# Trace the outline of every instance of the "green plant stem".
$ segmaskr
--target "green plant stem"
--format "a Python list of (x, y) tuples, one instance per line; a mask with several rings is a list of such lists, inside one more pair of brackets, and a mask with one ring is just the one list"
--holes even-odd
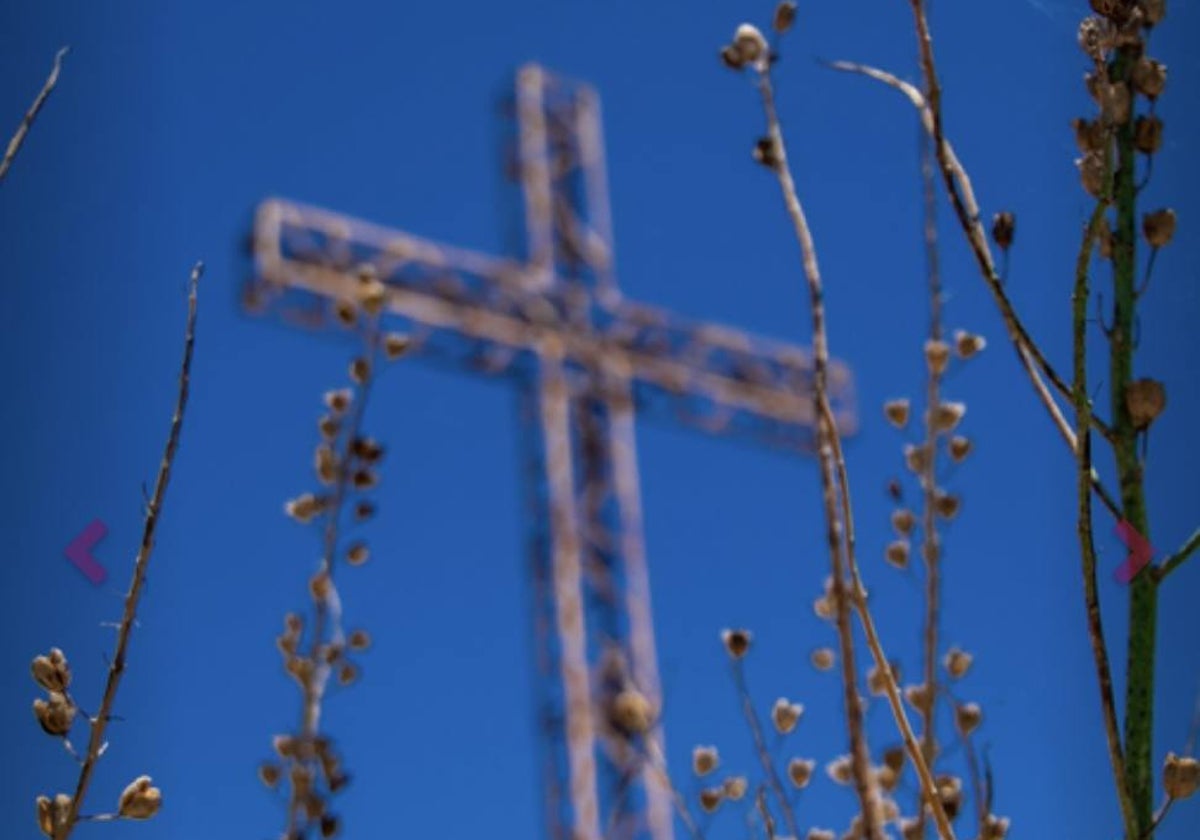
[(1155, 570), (1154, 575), (1156, 582), (1160, 583), (1194, 553), (1200, 546), (1200, 528), (1197, 528), (1177, 551), (1169, 557)]
[[(1110, 340), (1110, 363), (1109, 378), (1114, 441), (1113, 448), (1117, 467), (1123, 517), (1145, 538), (1150, 538), (1144, 494), (1142, 466), (1137, 455), (1136, 432), (1126, 404), (1125, 390), (1133, 378), (1133, 329), (1136, 307), (1136, 155), (1132, 120), (1116, 129), (1117, 167), (1113, 177), (1116, 220), (1113, 252), (1114, 303)], [(1140, 574), (1131, 582), (1125, 717), (1125, 749), (1127, 780), (1138, 826), (1151, 826), (1153, 818), (1154, 776), (1152, 762), (1152, 737), (1157, 609), (1157, 589), (1153, 574)], [(1128, 80), (1131, 68), (1137, 57), (1134, 47), (1122, 47), (1109, 71), (1113, 82)]]

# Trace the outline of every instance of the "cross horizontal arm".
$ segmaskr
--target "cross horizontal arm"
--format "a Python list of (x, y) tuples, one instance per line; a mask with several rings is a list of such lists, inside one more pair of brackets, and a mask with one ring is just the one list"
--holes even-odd
[[(604, 370), (607, 378), (631, 379), (640, 403), (669, 402), (680, 419), (714, 433), (742, 433), (790, 448), (808, 449), (812, 429), (811, 362), (805, 349), (764, 339), (729, 327), (687, 321), (661, 309), (624, 301), (608, 308), (596, 305), (583, 289), (564, 283), (538, 288), (523, 263), (456, 248), (322, 210), (273, 199), (258, 208), (254, 237), (257, 276), (250, 291), (261, 304), (299, 291), (323, 316), (332, 301), (353, 297), (359, 264), (370, 263), (389, 289), (388, 309), (414, 323), (418, 345), (432, 341), (441, 332), (468, 338), (493, 372), (517, 368), (521, 354), (537, 354), (550, 333), (563, 348), (564, 358), (587, 388), (591, 371)], [(838, 418), (846, 433), (853, 431), (852, 387), (847, 367), (835, 362), (828, 372)]]

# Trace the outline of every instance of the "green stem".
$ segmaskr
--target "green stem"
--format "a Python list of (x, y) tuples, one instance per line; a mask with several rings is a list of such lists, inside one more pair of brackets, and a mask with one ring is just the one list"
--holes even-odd
[(1173, 571), (1177, 568), (1200, 547), (1200, 528), (1197, 528), (1180, 548), (1163, 562), (1155, 571), (1155, 580), (1160, 583)]
[[(1116, 129), (1117, 167), (1114, 177), (1116, 224), (1113, 253), (1114, 296), (1112, 330), (1110, 337), (1110, 391), (1115, 440), (1113, 448), (1119, 477), (1123, 518), (1149, 540), (1149, 525), (1144, 495), (1143, 475), (1136, 448), (1136, 432), (1126, 405), (1125, 390), (1133, 378), (1133, 331), (1136, 303), (1136, 156), (1132, 120)], [(1139, 826), (1150, 826), (1153, 819), (1154, 773), (1152, 763), (1152, 736), (1157, 595), (1154, 575), (1141, 574), (1132, 581), (1130, 601), (1125, 728), (1125, 752), (1128, 786)], [(1137, 54), (1132, 47), (1121, 48), (1109, 71), (1114, 82), (1127, 81)]]

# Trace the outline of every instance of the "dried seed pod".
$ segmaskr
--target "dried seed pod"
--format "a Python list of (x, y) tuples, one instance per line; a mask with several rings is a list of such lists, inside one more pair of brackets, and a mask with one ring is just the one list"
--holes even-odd
[(360, 469), (355, 471), (351, 479), (352, 486), (357, 490), (366, 490), (375, 487), (378, 483), (378, 475), (375, 471), (368, 469)]
[(812, 773), (816, 763), (812, 760), (796, 758), (792, 758), (787, 765), (787, 772), (790, 782), (797, 788), (802, 788), (806, 787), (811, 779)]
[(354, 507), (354, 518), (356, 522), (362, 522), (367, 520), (374, 516), (376, 509), (374, 504), (369, 501), (363, 500), (356, 503)]
[(734, 47), (738, 49), (745, 63), (752, 64), (765, 60), (769, 51), (766, 40), (759, 29), (752, 24), (744, 23), (739, 26), (735, 32), (733, 43)]
[(360, 542), (352, 544), (347, 550), (346, 555), (346, 561), (353, 566), (359, 566), (366, 562), (369, 557), (369, 548), (365, 543)]
[(958, 495), (947, 493), (937, 489), (934, 496), (934, 509), (937, 515), (945, 519), (951, 519), (956, 516), (961, 506), (961, 499)]
[(805, 840), (836, 840), (836, 833), (832, 830), (813, 827), (807, 834)]
[(899, 774), (903, 767), (907, 759), (906, 752), (902, 746), (894, 746), (884, 751), (883, 758), (883, 764), (890, 769)]
[(829, 620), (833, 618), (836, 606), (829, 594), (826, 594), (814, 600), (813, 605), (814, 614), (819, 618), (825, 620)]
[(334, 305), (334, 311), (336, 319), (343, 327), (352, 327), (356, 325), (358, 318), (358, 311), (357, 306), (353, 302), (343, 299), (338, 299)]
[(774, 703), (771, 715), (773, 724), (777, 732), (781, 734), (788, 734), (795, 729), (804, 711), (804, 705), (797, 703), (792, 703), (783, 697), (779, 697)]
[(1123, 13), (1118, 13), (1121, 5), (1120, 0), (1088, 0), (1093, 11), (1109, 19), (1117, 18), (1119, 16), (1123, 17)]
[(973, 656), (969, 653), (958, 648), (954, 647), (948, 651), (943, 660), (943, 665), (950, 676), (954, 679), (960, 679), (967, 673), (973, 661)]
[(347, 662), (342, 664), (338, 670), (337, 678), (340, 685), (346, 686), (351, 684), (358, 679), (359, 673), (357, 667), (352, 664)]
[(160, 790), (152, 785), (151, 777), (144, 775), (136, 779), (127, 786), (119, 797), (118, 812), (120, 816), (127, 819), (142, 820), (151, 818), (158, 812), (162, 803), (162, 795)]
[(359, 303), (366, 312), (373, 316), (378, 315), (382, 310), (386, 301), (387, 293), (386, 286), (378, 279), (376, 269), (368, 264), (359, 268), (359, 284), (356, 291)]
[(724, 797), (730, 801), (740, 801), (744, 796), (748, 788), (748, 780), (743, 776), (733, 776), (725, 779), (722, 784), (722, 789)]
[(352, 401), (352, 392), (348, 389), (337, 389), (326, 392), (323, 398), (326, 405), (335, 415), (343, 414), (349, 407)]
[(1155, 153), (1162, 147), (1163, 121), (1156, 116), (1150, 115), (1148, 116), (1140, 116), (1135, 120), (1134, 137), (1134, 144), (1138, 151), (1144, 154), (1150, 155)]
[(972, 444), (969, 438), (962, 436), (953, 436), (948, 443), (948, 450), (952, 460), (957, 463), (963, 461), (968, 455), (972, 448)]
[(258, 775), (261, 782), (269, 788), (275, 788), (281, 777), (281, 768), (276, 764), (269, 762), (263, 762), (258, 769)]
[(924, 840), (926, 834), (925, 823), (914, 818), (902, 819), (899, 826), (903, 840)]
[(965, 360), (973, 357), (986, 348), (986, 341), (982, 336), (965, 331), (960, 329), (955, 331), (954, 336), (955, 350), (958, 356)]
[(721, 634), (721, 640), (728, 654), (734, 659), (741, 659), (748, 651), (752, 638), (750, 631), (743, 629), (724, 629)]
[(1169, 208), (1163, 208), (1143, 215), (1142, 224), (1142, 232), (1149, 245), (1154, 248), (1159, 248), (1169, 244), (1174, 235), (1176, 227), (1176, 216), (1173, 210)]
[(692, 771), (697, 776), (704, 776), (714, 771), (719, 765), (719, 754), (716, 746), (698, 746), (693, 749), (692, 758)]
[(839, 784), (849, 784), (853, 779), (853, 773), (851, 759), (850, 755), (843, 755), (834, 759), (827, 764), (825, 769), (828, 776), (835, 782)]
[(1109, 135), (1108, 129), (1100, 120), (1091, 121), (1081, 118), (1075, 118), (1072, 123), (1078, 148), (1083, 153), (1103, 151), (1105, 143)]
[(340, 829), (340, 820), (337, 816), (329, 814), (323, 814), (320, 819), (319, 830), (322, 838), (332, 838), (336, 836)]
[(929, 447), (922, 445), (906, 444), (903, 451), (906, 465), (910, 471), (917, 475), (922, 475), (929, 464), (930, 452)]
[(321, 570), (316, 573), (310, 578), (309, 585), (310, 594), (314, 601), (321, 602), (325, 601), (331, 593), (333, 585), (330, 576), (327, 571)]
[(633, 688), (627, 688), (615, 694), (610, 705), (610, 720), (617, 729), (627, 735), (641, 735), (649, 731), (655, 723), (656, 711), (647, 697)]
[(1003, 818), (988, 814), (981, 829), (979, 840), (1005, 840), (1010, 824), (1009, 818)]
[(1200, 765), (1195, 758), (1187, 756), (1178, 757), (1175, 753), (1171, 752), (1166, 755), (1163, 767), (1162, 777), (1164, 790), (1171, 799), (1186, 799), (1193, 795), (1200, 784)]
[(1128, 85), (1123, 82), (1110, 83), (1106, 82), (1100, 82), (1097, 88), (1097, 98), (1102, 120), (1110, 125), (1123, 125), (1129, 122), (1132, 115), (1132, 94)]
[(900, 777), (898, 773), (888, 766), (883, 766), (876, 769), (874, 775), (875, 780), (881, 789), (889, 793), (895, 789), (898, 785)]
[(950, 348), (944, 341), (931, 339), (925, 342), (924, 349), (927, 365), (932, 373), (939, 375), (945, 371), (950, 355)]
[(305, 493), (285, 503), (284, 508), (286, 514), (301, 523), (308, 523), (324, 509), (324, 500), (317, 497), (310, 493)]
[(905, 569), (908, 565), (910, 557), (910, 546), (908, 540), (897, 540), (890, 543), (885, 550), (885, 558), (888, 563), (900, 569)]
[(1142, 25), (1147, 28), (1151, 28), (1159, 23), (1164, 19), (1166, 12), (1166, 0), (1138, 0), (1138, 6), (1142, 14)]
[(1143, 55), (1137, 61), (1132, 68), (1131, 77), (1134, 89), (1140, 94), (1153, 101), (1163, 93), (1167, 79), (1167, 68), (1163, 63)]
[(318, 428), (321, 435), (327, 441), (335, 439), (340, 429), (340, 422), (335, 418), (327, 415), (321, 417), (318, 423)]
[(759, 138), (756, 142), (752, 154), (754, 160), (769, 169), (776, 170), (781, 166), (782, 160), (776, 143), (771, 137), (765, 136)]
[(702, 809), (707, 813), (714, 813), (720, 805), (724, 796), (724, 788), (716, 787), (701, 790), (699, 794), (699, 801)]
[(935, 432), (942, 433), (952, 431), (960, 422), (966, 411), (966, 404), (962, 402), (943, 402), (938, 405), (933, 413), (932, 424)]
[(963, 796), (961, 780), (957, 777), (948, 775), (937, 776), (934, 784), (947, 817), (953, 821), (961, 810)]
[(297, 742), (291, 735), (280, 734), (273, 737), (272, 742), (273, 748), (278, 756), (282, 759), (295, 758)]
[(927, 714), (932, 705), (933, 696), (927, 685), (923, 684), (908, 685), (904, 689), (904, 695), (906, 699), (913, 708), (923, 714)]
[(33, 703), (33, 709), (35, 716), (42, 728), (47, 734), (58, 737), (64, 736), (70, 731), (76, 712), (75, 706), (65, 694), (55, 691), (51, 691), (48, 700), (36, 699)]
[(390, 361), (394, 361), (404, 355), (411, 348), (411, 340), (408, 336), (398, 333), (389, 333), (384, 338), (383, 346), (386, 358)]
[(31, 664), (31, 670), (34, 680), (43, 688), (51, 692), (65, 692), (70, 685), (71, 675), (69, 665), (61, 649), (52, 647), (48, 654), (35, 657)]
[(357, 629), (351, 633), (348, 639), (347, 644), (350, 649), (356, 651), (361, 651), (367, 649), (371, 643), (371, 638), (368, 632), (361, 629)]
[(363, 357), (353, 359), (349, 367), (349, 374), (351, 381), (357, 384), (363, 384), (369, 376), (371, 368), (369, 360)]
[(885, 402), (884, 407), (884, 414), (889, 423), (897, 428), (901, 429), (905, 427), (908, 421), (910, 412), (910, 401), (906, 398), (899, 398)]
[(67, 825), (73, 798), (67, 794), (59, 793), (53, 800), (45, 796), (38, 796), (36, 800), (36, 810), (39, 829), (48, 837), (55, 837), (59, 831)]
[(1125, 403), (1134, 427), (1138, 431), (1146, 430), (1162, 412), (1165, 408), (1166, 402), (1165, 388), (1161, 382), (1147, 377), (1127, 384), (1125, 391)]
[(317, 447), (314, 453), (314, 469), (319, 481), (327, 486), (333, 484), (337, 477), (337, 459), (331, 446), (324, 443)]
[(792, 0), (783, 0), (776, 7), (773, 18), (772, 25), (774, 30), (778, 33), (782, 34), (789, 30), (793, 25), (796, 17), (797, 9), (797, 3)]
[(734, 45), (730, 44), (722, 48), (720, 55), (723, 64), (728, 68), (734, 70), (741, 70), (745, 67), (745, 62), (739, 50)]
[(1003, 250), (1007, 250), (1012, 245), (1015, 234), (1015, 215), (1010, 211), (997, 212), (993, 217), (991, 233), (993, 240), (997, 246)]
[(1108, 47), (1109, 40), (1106, 24), (1100, 18), (1089, 16), (1081, 21), (1077, 34), (1077, 41), (1082, 51), (1089, 57), (1098, 62), (1103, 61)]
[(1097, 199), (1103, 198), (1106, 192), (1106, 186), (1105, 167), (1103, 157), (1100, 153), (1091, 152), (1076, 160), (1075, 162), (1080, 174), (1081, 183), (1087, 193)]
[(891, 523), (896, 532), (902, 536), (909, 536), (915, 525), (915, 516), (913, 512), (905, 507), (892, 512), (891, 517)]
[(970, 734), (982, 723), (982, 709), (977, 703), (967, 703), (956, 706), (955, 711), (955, 720), (958, 731), (965, 736)]
[(822, 647), (812, 651), (810, 655), (810, 660), (814, 668), (820, 671), (828, 671), (833, 667), (836, 658), (833, 649), (826, 647)]

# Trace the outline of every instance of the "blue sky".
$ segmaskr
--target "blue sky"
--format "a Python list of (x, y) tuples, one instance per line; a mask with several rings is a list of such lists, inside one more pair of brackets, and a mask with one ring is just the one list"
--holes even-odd
[[(256, 201), (278, 194), (466, 247), (501, 253), (505, 243), (494, 102), (518, 64), (533, 59), (596, 85), (602, 95), (620, 282), (627, 296), (791, 341), (809, 340), (799, 263), (774, 180), (749, 158), (763, 125), (752, 86), (719, 66), (715, 51), (745, 17), (766, 22), (773, 3), (543, 2), (400, 4), (295, 2), (247, 4), (7, 4), (0, 8), (0, 124), (16, 125), (62, 44), (72, 45), (61, 81), (0, 192), (0, 265), (6, 266), (0, 344), (7, 398), (0, 403), (0, 427), (11, 448), (0, 482), (4, 536), (0, 662), (0, 826), (5, 837), (35, 838), (32, 798), (71, 783), (72, 763), (31, 720), (28, 659), (53, 644), (67, 650), (85, 704), (98, 696), (122, 588), (140, 531), (141, 484), (152, 479), (170, 414), (188, 268), (206, 260), (191, 408), (114, 727), (89, 810), (102, 810), (135, 774), (151, 773), (167, 800), (154, 822), (86, 827), (77, 835), (184, 840), (226, 832), (268, 838), (280, 830), (282, 809), (253, 777), (273, 734), (294, 724), (297, 702), (272, 645), (284, 612), (302, 605), (316, 537), (282, 517), (283, 500), (308, 488), (320, 392), (340, 382), (352, 344), (243, 315), (236, 299), (250, 266), (242, 248)], [(369, 565), (343, 580), (348, 619), (376, 637), (360, 685), (329, 700), (327, 718), (357, 779), (341, 801), (351, 837), (536, 835), (539, 821), (516, 402), (507, 383), (463, 376), (417, 360), (386, 373), (367, 425), (390, 446)], [(948, 380), (978, 450), (947, 479), (966, 502), (947, 532), (944, 636), (978, 656), (959, 694), (983, 704), (999, 812), (1013, 817), (1015, 837), (1115, 837), (1117, 826), (1081, 601), (1070, 460), (1024, 380), (964, 245), (942, 209), (949, 324), (986, 334), (990, 348)], [(914, 42), (907, 2), (807, 3), (777, 71), (781, 111), (826, 278), (833, 353), (853, 365), (864, 423), (848, 449), (864, 567), (887, 648), (916, 670), (920, 583), (881, 562), (890, 533), (884, 483), (902, 470), (902, 437), (879, 418), (883, 399), (920, 391), (925, 323), (914, 114), (892, 91), (818, 68), (814, 57), (862, 59), (914, 77)], [(811, 670), (807, 653), (833, 639), (809, 608), (827, 571), (815, 464), (647, 421), (638, 439), (670, 758), (682, 776), (693, 743), (717, 743), (730, 770), (752, 770), (752, 756), (717, 637), (722, 626), (748, 625), (757, 635), (749, 682), (763, 710), (781, 693), (805, 702), (809, 712), (786, 749), (824, 762), (844, 750), (836, 676)], [(1088, 113), (1074, 25), (1086, 3), (1004, 3), (938, 4), (934, 25), (946, 93), (947, 123), (986, 211), (1014, 209), (1019, 225), (1008, 288), (1050, 356), (1066, 366), (1071, 268), (1088, 202), (1077, 181), (1069, 118)], [(1171, 404), (1152, 432), (1148, 476), (1153, 544), (1170, 551), (1199, 523), (1193, 419), (1200, 415), (1200, 386), (1189, 370), (1200, 349), (1196, 170), (1198, 61), (1184, 37), (1200, 25), (1195, 5), (1176, 3), (1151, 49), (1171, 67), (1170, 88), (1159, 109), (1168, 131), (1145, 202), (1175, 206), (1182, 229), (1159, 259), (1144, 307), (1138, 373), (1165, 381)], [(1199, 682), (1198, 562), (1175, 574), (1161, 601), (1157, 754), (1183, 747)], [(1102, 591), (1120, 689), (1127, 593), (1109, 577), (1125, 552), (1101, 519)], [(111, 528), (96, 554), (113, 576), (95, 588), (62, 558), (63, 547), (94, 517)], [(853, 796), (821, 777), (800, 801), (804, 825), (845, 826)], [(1191, 837), (1200, 818), (1191, 802), (1172, 812), (1161, 838)], [(885, 708), (869, 711), (873, 744), (895, 740)], [(712, 837), (738, 836), (740, 819), (730, 811), (712, 821)]]

